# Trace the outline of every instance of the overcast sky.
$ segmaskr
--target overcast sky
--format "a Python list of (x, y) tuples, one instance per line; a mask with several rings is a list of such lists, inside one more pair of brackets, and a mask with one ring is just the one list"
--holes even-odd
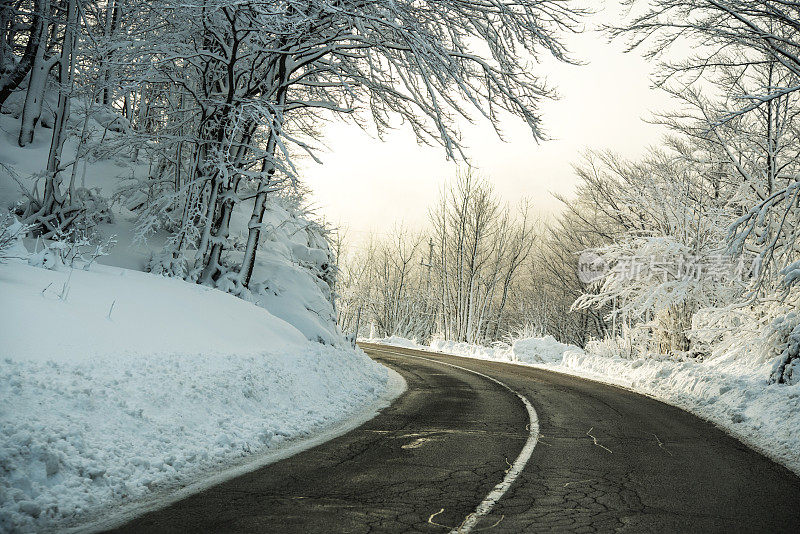
[[(587, 63), (579, 66), (566, 65), (549, 59), (540, 65), (541, 71), (562, 97), (542, 104), (544, 127), (553, 139), (537, 145), (522, 121), (512, 118), (503, 126), (507, 142), (500, 141), (488, 123), (465, 124), (463, 131), (469, 157), (479, 172), (491, 180), (502, 197), (512, 203), (521, 197), (529, 196), (540, 213), (551, 214), (559, 209), (559, 203), (550, 193), (570, 194), (576, 184), (572, 167), (586, 149), (612, 150), (628, 157), (640, 155), (648, 146), (656, 144), (665, 131), (644, 121), (652, 112), (669, 108), (669, 101), (663, 93), (650, 87), (650, 67), (638, 52), (625, 54), (623, 43), (611, 43), (594, 27), (599, 22), (619, 17), (619, 13), (606, 10), (594, 16), (586, 33), (567, 37), (573, 56)], [(355, 126), (334, 124), (325, 128), (326, 143), (331, 150), (321, 154), (322, 166), (308, 161), (303, 167), (304, 182), (313, 192), (311, 199), (318, 212), (329, 222), (347, 228), (350, 240), (357, 241), (371, 231), (386, 233), (399, 221), (419, 229), (425, 224), (428, 206), (434, 201), (443, 183), (452, 178), (456, 171), (455, 162), (447, 161), (442, 148), (418, 146), (409, 130), (400, 128), (383, 141), (372, 138)]]

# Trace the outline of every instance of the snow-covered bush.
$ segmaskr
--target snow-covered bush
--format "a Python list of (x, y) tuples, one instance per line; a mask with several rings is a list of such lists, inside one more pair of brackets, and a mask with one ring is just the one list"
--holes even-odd
[(782, 301), (777, 295), (771, 299), (745, 306), (732, 306), (721, 309), (710, 308), (701, 310), (695, 315), (691, 332), (692, 346), (707, 353), (707, 358), (713, 362), (738, 362), (752, 369), (769, 369), (763, 379), (771, 383), (798, 383), (800, 375), (797, 370), (798, 354), (798, 343), (800, 339), (800, 296), (795, 295)]
[[(188, 196), (193, 197), (196, 187), (192, 184), (176, 184), (176, 168), (162, 156), (157, 156), (157, 163), (150, 168), (146, 176), (130, 175), (121, 179), (112, 196), (112, 203), (135, 213), (134, 226), (135, 241), (142, 243), (146, 242), (147, 238), (161, 231), (166, 231), (170, 233), (169, 243), (173, 252), (160, 259), (163, 263), (169, 257), (177, 257), (177, 263), (184, 261), (177, 252), (185, 248), (186, 244), (199, 241), (200, 234), (195, 223), (205, 214), (194, 210), (194, 203), (184, 200)], [(164, 270), (172, 275), (185, 277), (182, 268), (176, 268), (170, 264), (176, 262), (166, 262), (163, 266)], [(182, 206), (185, 202), (188, 213), (182, 213)]]
[(616, 242), (591, 251), (608, 267), (598, 282), (596, 291), (583, 294), (574, 305), (583, 308), (614, 303), (617, 316), (629, 316), (651, 328), (657, 352), (686, 352), (690, 349), (688, 335), (694, 313), (700, 309), (731, 299), (742, 292), (745, 284), (744, 279), (736, 269), (740, 267), (729, 258), (711, 249), (699, 250), (670, 236), (639, 237), (634, 235), (623, 237)]
[(54, 270), (79, 267), (87, 271), (98, 258), (108, 255), (116, 242), (113, 236), (103, 240), (96, 234), (86, 234), (78, 232), (74, 232), (70, 234), (58, 234), (55, 240), (42, 242), (42, 250), (36, 250), (28, 256), (28, 265)]
[(647, 349), (651, 346), (651, 334), (650, 327), (646, 325), (638, 325), (633, 327), (623, 324), (620, 329), (620, 334), (613, 336), (607, 336), (601, 339), (592, 339), (588, 341), (585, 348), (586, 352), (604, 357), (614, 358), (617, 357), (632, 360), (648, 357), (650, 354)]
[(791, 313), (777, 319), (772, 323), (772, 327), (768, 333), (777, 343), (769, 348), (774, 352), (780, 351), (774, 362), (769, 381), (775, 383), (795, 384), (800, 382), (800, 313), (796, 312)]
[(515, 340), (530, 338), (540, 338), (545, 336), (545, 328), (543, 325), (527, 322), (512, 329), (510, 333), (506, 335), (505, 339), (509, 344), (513, 344)]
[[(98, 188), (72, 187), (68, 193), (57, 192), (57, 200), (48, 199), (47, 193), (39, 195), (35, 186), (33, 192), (26, 194), (26, 198), (18, 207), (17, 214), (24, 223), (31, 226), (36, 234), (49, 238), (74, 231), (89, 232), (102, 223), (113, 223), (114, 217), (109, 203)], [(36, 177), (37, 181), (45, 175), (41, 173)]]

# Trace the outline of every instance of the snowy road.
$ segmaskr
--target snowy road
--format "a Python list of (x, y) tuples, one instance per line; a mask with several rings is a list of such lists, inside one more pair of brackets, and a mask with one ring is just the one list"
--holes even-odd
[[(497, 532), (582, 532), (623, 530), (633, 532), (796, 532), (800, 529), (799, 478), (705, 422), (681, 410), (625, 390), (536, 369), (399, 348), (363, 344), (370, 356), (398, 370), (407, 379), (409, 390), (389, 408), (363, 426), (328, 443), (224, 483), (123, 525), (118, 532), (447, 532), (466, 524), (475, 531), (491, 527)], [(537, 413), (539, 430), (529, 460), (524, 454), (532, 439), (531, 415), (521, 398), (530, 399)], [(511, 475), (519, 475), (486, 509), (486, 502)], [(476, 510), (482, 510), (479, 520), (470, 519)]]

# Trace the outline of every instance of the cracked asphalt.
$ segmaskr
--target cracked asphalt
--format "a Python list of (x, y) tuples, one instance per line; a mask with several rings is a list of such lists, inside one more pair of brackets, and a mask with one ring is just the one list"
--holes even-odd
[(709, 424), (681, 410), (619, 388), (532, 368), (391, 347), (361, 344), (373, 358), (399, 371), (408, 383), (408, 391), (368, 423), (340, 437), (286, 459), (225, 482), (128, 522), (112, 532), (446, 532), (459, 526), (500, 480), (528, 439), (528, 415), (517, 396), (483, 377), (439, 363), (407, 357), (415, 355), (457, 365), (494, 377), (529, 399), (539, 415), (539, 441), (521, 475), (474, 531), (489, 529), (499, 532), (800, 532), (800, 478)]

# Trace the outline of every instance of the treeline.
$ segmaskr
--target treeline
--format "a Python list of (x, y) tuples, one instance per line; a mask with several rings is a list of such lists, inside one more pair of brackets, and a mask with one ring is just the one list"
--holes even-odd
[[(613, 35), (626, 37), (656, 60), (656, 83), (675, 98), (676, 110), (654, 117), (672, 132), (661, 147), (654, 148), (640, 161), (629, 162), (607, 155), (593, 156), (578, 168), (582, 183), (577, 198), (600, 223), (599, 243), (589, 251), (605, 269), (572, 306), (578, 310), (610, 305), (615, 328), (607, 340), (607, 348), (632, 355), (662, 354), (701, 359), (721, 357), (741, 358), (753, 365), (775, 360), (769, 380), (788, 383), (800, 377), (793, 369), (800, 361), (799, 273), (800, 263), (800, 118), (798, 105), (800, 73), (800, 6), (772, 2), (657, 0), (623, 26), (611, 29)], [(574, 208), (570, 216), (587, 219)]]
[[(605, 328), (602, 314), (594, 310), (582, 310), (572, 314), (567, 312), (583, 284), (578, 280), (572, 243), (563, 240), (564, 233), (539, 221), (528, 200), (513, 205), (503, 202), (492, 188), (490, 181), (467, 168), (441, 191), (438, 201), (430, 207), (427, 230), (415, 233), (399, 225), (385, 238), (372, 237), (354, 253), (341, 257), (339, 283), (339, 323), (345, 332), (352, 332), (360, 318), (360, 335), (399, 336), (427, 341), (436, 336), (451, 340), (486, 344), (518, 335), (540, 335), (557, 332), (559, 337), (575, 343), (582, 343)], [(564, 278), (549, 277), (550, 270)]]

